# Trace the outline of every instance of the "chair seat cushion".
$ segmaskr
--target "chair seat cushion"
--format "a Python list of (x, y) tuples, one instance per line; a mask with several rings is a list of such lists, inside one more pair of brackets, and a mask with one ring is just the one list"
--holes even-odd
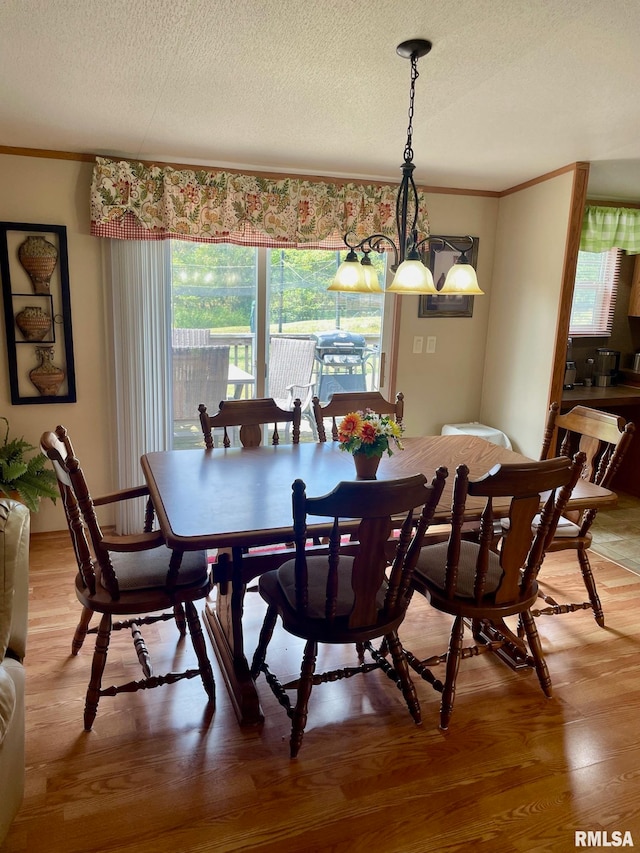
[[(580, 527), (565, 517), (561, 517), (558, 523), (554, 537), (561, 537), (573, 538), (578, 536), (580, 531)], [(533, 519), (532, 530), (537, 530), (540, 525), (540, 514), (536, 514)], [(508, 530), (510, 525), (508, 518), (503, 518), (500, 523), (503, 530)]]
[(14, 682), (3, 665), (0, 665), (0, 745), (2, 744), (14, 714), (16, 706), (16, 691)]
[[(448, 543), (444, 542), (422, 548), (414, 573), (418, 580), (424, 579), (427, 585), (444, 591), (446, 562)], [(479, 547), (476, 543), (461, 540), (457, 582), (456, 597), (473, 599), (473, 587), (476, 571), (476, 563)], [(493, 594), (498, 587), (502, 578), (502, 571), (497, 553), (489, 552), (489, 566), (485, 583), (485, 595)]]
[[(165, 586), (171, 553), (169, 549), (163, 547), (137, 552), (110, 552), (111, 561), (118, 579), (118, 584), (121, 591), (131, 591)], [(198, 584), (206, 579), (209, 569), (206, 551), (185, 551), (183, 556), (176, 586), (186, 586)]]
[[(308, 601), (307, 618), (325, 619), (326, 590), (328, 571), (327, 558), (319, 556), (307, 558), (308, 576)], [(338, 567), (338, 592), (336, 608), (336, 617), (347, 616), (351, 613), (354, 603), (354, 595), (351, 586), (351, 573), (354, 558), (349, 556), (341, 556)], [(296, 610), (295, 587), (295, 560), (289, 560), (281, 566), (276, 571), (279, 586), (292, 609)], [(384, 606), (386, 587), (386, 581), (381, 587), (377, 595), (377, 602), (379, 609)]]

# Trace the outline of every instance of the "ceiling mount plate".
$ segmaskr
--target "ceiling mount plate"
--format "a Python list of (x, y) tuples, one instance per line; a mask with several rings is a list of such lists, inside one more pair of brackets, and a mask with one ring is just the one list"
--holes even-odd
[(430, 41), (423, 39), (410, 39), (399, 44), (396, 50), (399, 55), (404, 58), (410, 58), (414, 55), (419, 58), (429, 53), (432, 47), (432, 43)]

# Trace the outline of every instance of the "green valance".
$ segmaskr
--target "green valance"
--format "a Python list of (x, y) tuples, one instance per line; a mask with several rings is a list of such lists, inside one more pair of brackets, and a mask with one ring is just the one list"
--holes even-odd
[(585, 208), (580, 245), (580, 250), (588, 252), (601, 253), (616, 247), (624, 250), (629, 254), (640, 254), (640, 209), (589, 205)]
[[(344, 248), (342, 237), (348, 232), (355, 232), (359, 239), (372, 233), (381, 233), (397, 240), (395, 220), (397, 185), (343, 183), (286, 178), (274, 179), (253, 175), (186, 169), (98, 158), (94, 167), (91, 194), (91, 234), (102, 237), (141, 240), (160, 240), (174, 237), (193, 241), (257, 246), (338, 249)], [(418, 233), (428, 235), (429, 229), (424, 193), (419, 193)]]

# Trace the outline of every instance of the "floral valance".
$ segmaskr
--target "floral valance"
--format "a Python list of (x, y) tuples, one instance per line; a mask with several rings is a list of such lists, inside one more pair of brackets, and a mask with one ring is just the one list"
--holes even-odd
[[(359, 239), (372, 233), (381, 233), (397, 240), (395, 221), (397, 185), (318, 182), (293, 178), (273, 179), (252, 175), (183, 169), (98, 158), (94, 168), (91, 195), (91, 234), (101, 237), (142, 240), (159, 240), (174, 237), (193, 241), (256, 246), (341, 249), (346, 232), (355, 232)], [(424, 193), (419, 193), (419, 234), (428, 235), (429, 229)]]
[(591, 205), (585, 208), (580, 244), (580, 250), (588, 252), (601, 253), (616, 247), (624, 250), (629, 254), (640, 254), (640, 209)]

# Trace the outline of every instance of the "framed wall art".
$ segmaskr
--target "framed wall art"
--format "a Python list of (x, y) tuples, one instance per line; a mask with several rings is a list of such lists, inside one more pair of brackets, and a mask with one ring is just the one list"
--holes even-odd
[[(433, 239), (429, 246), (428, 255), (422, 260), (432, 272), (436, 288), (440, 289), (444, 283), (446, 275), (451, 266), (457, 262), (464, 249), (471, 264), (476, 270), (477, 262), (479, 238), (474, 237), (472, 247), (468, 249), (469, 237), (438, 236), (433, 235)], [(473, 313), (474, 297), (469, 295), (439, 295), (425, 294), (420, 296), (419, 303), (418, 316), (422, 318), (431, 317), (472, 317)], [(440, 240), (449, 243), (451, 247), (437, 241)]]
[(2, 286), (11, 397), (13, 405), (51, 403), (76, 402), (76, 395), (69, 284), (66, 226), (0, 222), (0, 278)]

